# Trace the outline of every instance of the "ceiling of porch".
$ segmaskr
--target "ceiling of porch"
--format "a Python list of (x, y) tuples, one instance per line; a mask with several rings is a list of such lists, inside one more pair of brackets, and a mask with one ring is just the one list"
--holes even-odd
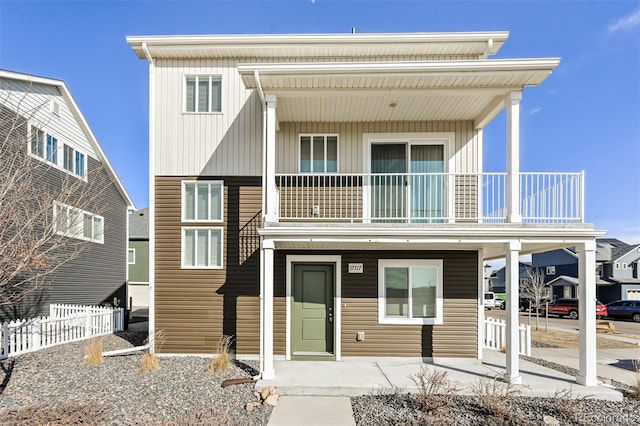
[(524, 87), (539, 85), (560, 62), (556, 59), (492, 60), (439, 62), (303, 63), (281, 63), (239, 64), (238, 69), (246, 88), (277, 95), (277, 119), (282, 122), (364, 122), (425, 120), (434, 121), (451, 121), (472, 120), (478, 128), (482, 127), (503, 109), (505, 96), (512, 92), (522, 91)]

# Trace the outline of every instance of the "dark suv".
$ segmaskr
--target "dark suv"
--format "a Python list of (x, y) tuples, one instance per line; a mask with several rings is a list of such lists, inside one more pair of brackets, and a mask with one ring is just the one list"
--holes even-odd
[(640, 300), (617, 300), (619, 301), (612, 302), (606, 305), (607, 307), (607, 316), (613, 318), (630, 318), (636, 322), (640, 322)]
[[(572, 319), (577, 319), (579, 310), (578, 307), (578, 299), (558, 299), (548, 305), (548, 314), (550, 315), (567, 316)], [(596, 301), (596, 318), (607, 316), (607, 307), (598, 301)], [(542, 315), (546, 314), (543, 310)]]

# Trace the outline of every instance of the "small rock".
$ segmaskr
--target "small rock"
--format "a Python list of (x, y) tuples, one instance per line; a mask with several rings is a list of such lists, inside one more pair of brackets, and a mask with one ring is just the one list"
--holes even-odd
[(279, 395), (279, 389), (275, 386), (273, 386), (269, 388), (269, 395)]
[(270, 388), (264, 388), (261, 393), (261, 398), (262, 400), (266, 400), (270, 393)]
[(547, 415), (546, 414), (543, 418), (543, 423), (546, 425), (559, 426), (560, 424), (559, 420), (551, 416)]
[(254, 410), (255, 406), (254, 405), (252, 402), (250, 402), (246, 404), (246, 411), (250, 412)]
[(262, 400), (261, 395), (261, 393), (257, 391), (253, 391), (253, 394), (258, 401), (261, 401)]
[(264, 400), (264, 404), (270, 406), (274, 407), (277, 406), (278, 399), (278, 395), (276, 394), (272, 395), (270, 395)]
[(612, 380), (608, 378), (601, 378), (602, 383), (606, 385), (612, 385)]

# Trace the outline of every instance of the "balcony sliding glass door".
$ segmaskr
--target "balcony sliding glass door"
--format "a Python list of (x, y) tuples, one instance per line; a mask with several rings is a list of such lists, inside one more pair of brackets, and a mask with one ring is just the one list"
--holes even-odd
[(396, 143), (371, 143), (371, 219), (376, 222), (442, 222), (445, 215), (445, 186), (444, 147), (440, 144), (431, 144), (403, 142)]

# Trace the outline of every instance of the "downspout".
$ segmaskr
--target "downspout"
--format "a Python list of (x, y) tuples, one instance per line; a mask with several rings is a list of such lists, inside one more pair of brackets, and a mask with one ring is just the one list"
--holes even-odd
[(149, 63), (149, 189), (149, 290), (149, 319), (148, 326), (150, 349), (150, 353), (155, 353), (155, 143), (156, 145), (155, 130), (156, 115), (155, 98), (156, 94), (155, 87), (155, 63), (149, 51), (147, 43), (142, 43), (142, 49)]
[[(262, 208), (262, 225), (264, 225), (264, 213), (266, 210), (266, 163), (265, 159), (266, 151), (266, 115), (267, 113), (265, 96), (262, 88), (258, 71), (254, 71), (254, 77), (263, 112), (262, 123)], [(260, 237), (260, 322), (259, 375), (255, 377), (256, 379), (261, 377), (264, 367), (264, 280), (264, 262), (263, 237)]]

